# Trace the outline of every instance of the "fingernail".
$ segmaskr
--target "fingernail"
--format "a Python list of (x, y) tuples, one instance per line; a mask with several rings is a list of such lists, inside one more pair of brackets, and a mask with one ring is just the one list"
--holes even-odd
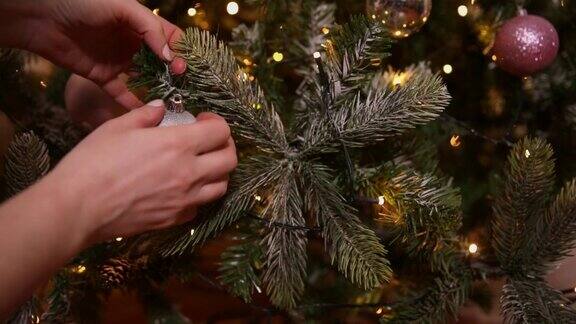
[(163, 107), (164, 105), (164, 104), (163, 100), (159, 99), (157, 99), (152, 101), (148, 103), (147, 102), (147, 106), (156, 107)]
[(164, 57), (167, 61), (172, 61), (173, 58), (172, 53), (168, 45), (166, 44), (163, 48), (162, 53)]

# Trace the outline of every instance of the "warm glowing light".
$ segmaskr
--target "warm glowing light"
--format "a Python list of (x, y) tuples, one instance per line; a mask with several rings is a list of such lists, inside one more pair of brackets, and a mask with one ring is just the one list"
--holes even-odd
[(40, 81), (40, 85), (45, 88), (47, 87), (47, 83), (44, 81)]
[(443, 66), (443, 70), (445, 74), (451, 74), (453, 72), (453, 68), (450, 64), (446, 64)]
[(153, 14), (158, 16), (160, 12), (160, 9), (158, 8), (156, 8), (152, 10)]
[(31, 319), (30, 317), (31, 322), (36, 324), (40, 323), (40, 317), (36, 315), (30, 315)]
[(473, 243), (469, 245), (468, 250), (471, 254), (474, 254), (478, 252), (478, 245), (474, 243)]
[(383, 308), (379, 308), (376, 310), (376, 314), (378, 315), (382, 314), (383, 310)]
[(190, 236), (193, 236), (195, 234), (195, 230), (193, 227), (190, 231)]
[(124, 239), (122, 237), (118, 237), (114, 239), (118, 242), (120, 242)]
[(262, 108), (262, 105), (259, 103), (254, 103), (252, 106), (253, 108), (258, 110)]
[(377, 17), (377, 16), (373, 14), (371, 17), (372, 19), (376, 19)]
[(79, 265), (75, 267), (71, 270), (75, 273), (80, 274), (84, 273), (87, 269), (84, 265)]
[(379, 196), (378, 199), (378, 204), (381, 206), (385, 204), (385, 200), (384, 196)]
[(497, 56), (496, 55), (492, 55), (491, 58), (493, 61), (497, 61)]
[(399, 74), (395, 74), (392, 81), (392, 84), (395, 86), (402, 85), (400, 84), (404, 83), (407, 77), (406, 73), (397, 73)]
[(321, 56), (320, 52), (315, 52), (314, 51), (313, 56), (315, 59), (319, 59)]
[(244, 65), (248, 66), (252, 65), (252, 61), (250, 59), (246, 58), (243, 60)]
[(531, 153), (527, 148), (524, 153), (525, 157), (528, 158), (531, 156)]
[(460, 136), (455, 134), (455, 135), (452, 136), (450, 140), (450, 145), (455, 148), (460, 147), (461, 145), (461, 140)]
[(255, 284), (255, 287), (257, 291), (259, 294), (263, 292), (262, 291), (260, 287), (259, 286)]
[(254, 194), (254, 199), (259, 202), (263, 201), (262, 200), (262, 197), (261, 196), (256, 194), (255, 196)]
[(283, 60), (284, 56), (283, 54), (279, 52), (275, 52), (272, 57), (274, 61), (279, 62), (281, 62)]
[(457, 10), (459, 15), (462, 17), (464, 17), (468, 15), (468, 7), (464, 5), (460, 5), (462, 6), (459, 6)]
[(398, 30), (397, 29), (394, 33), (394, 36), (398, 37), (402, 36), (402, 31)]
[(322, 31), (322, 33), (326, 35), (329, 34), (330, 30), (329, 28), (325, 27), (323, 27), (321, 31)]
[(194, 8), (189, 8), (187, 12), (188, 16), (192, 17), (196, 15), (197, 14), (197, 10)]
[(232, 1), (228, 3), (226, 9), (228, 14), (232, 15), (236, 15), (239, 11), (239, 6), (237, 2)]

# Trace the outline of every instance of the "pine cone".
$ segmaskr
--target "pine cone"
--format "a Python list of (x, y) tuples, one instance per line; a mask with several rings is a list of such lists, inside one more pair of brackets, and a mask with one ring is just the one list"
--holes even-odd
[(118, 287), (123, 285), (127, 282), (130, 277), (132, 267), (128, 260), (121, 258), (112, 258), (105, 264), (101, 266), (100, 274), (101, 274), (102, 283), (105, 288), (113, 288)]
[(5, 175), (7, 188), (10, 195), (14, 195), (25, 189), (41, 178), (49, 171), (50, 165), (50, 159), (46, 144), (32, 132), (28, 132), (17, 136), (9, 147), (5, 157), (6, 161), (5, 170)]

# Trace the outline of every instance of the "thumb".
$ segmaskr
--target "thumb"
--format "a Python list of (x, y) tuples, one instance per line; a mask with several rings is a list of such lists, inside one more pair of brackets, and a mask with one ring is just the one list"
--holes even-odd
[(161, 20), (149, 10), (149, 9), (135, 1), (131, 1), (126, 3), (126, 17), (131, 28), (133, 30), (138, 34), (143, 36), (145, 42), (156, 55), (162, 59), (170, 62), (173, 60), (174, 56), (168, 44), (168, 41), (163, 29)]
[(116, 128), (122, 129), (145, 128), (157, 126), (161, 121), (164, 115), (164, 103), (161, 99), (157, 99), (139, 108), (133, 110), (113, 120), (113, 127)]

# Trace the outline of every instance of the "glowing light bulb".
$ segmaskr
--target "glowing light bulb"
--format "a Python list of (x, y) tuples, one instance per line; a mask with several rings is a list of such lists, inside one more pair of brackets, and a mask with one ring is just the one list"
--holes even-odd
[(47, 83), (44, 81), (40, 81), (40, 85), (45, 88), (47, 87)]
[(326, 35), (329, 34), (330, 30), (329, 28), (325, 27), (323, 27), (321, 31), (322, 31), (322, 33)]
[(468, 250), (471, 254), (474, 254), (478, 252), (478, 248), (479, 249), (477, 244), (473, 243), (469, 245)]
[(443, 66), (443, 70), (445, 74), (451, 74), (453, 72), (453, 68), (450, 64), (446, 64)]
[(379, 308), (376, 310), (376, 314), (378, 315), (382, 314), (383, 310), (383, 308)]
[(194, 8), (189, 8), (187, 11), (188, 16), (192, 17), (196, 15), (197, 14), (197, 10)]
[(122, 237), (118, 237), (114, 239), (118, 242), (120, 242), (124, 239)]
[(497, 56), (496, 55), (492, 55), (491, 58), (493, 61), (497, 61)]
[(527, 148), (524, 153), (525, 157), (528, 158), (531, 156), (531, 153)]
[(278, 52), (274, 52), (272, 57), (274, 61), (279, 62), (281, 62), (282, 61), (284, 57), (282, 53)]
[(239, 6), (237, 2), (233, 1), (232, 1), (228, 3), (226, 9), (228, 14), (232, 15), (236, 15), (239, 11)]
[(467, 16), (468, 12), (468, 7), (464, 5), (460, 5), (462, 6), (459, 6), (457, 10), (459, 15), (462, 17), (463, 17)]
[(392, 82), (393, 85), (396, 86), (400, 85), (405, 82), (406, 77), (406, 73), (399, 73), (394, 75)]
[(319, 59), (321, 56), (320, 52), (314, 52), (313, 55), (314, 59)]
[(160, 9), (158, 8), (156, 8), (152, 10), (153, 14), (158, 16), (160, 12)]
[(193, 236), (195, 234), (195, 230), (193, 227), (190, 231), (190, 236)]
[(378, 199), (378, 205), (383, 206), (385, 204), (385, 200), (384, 196), (379, 196)]
[(254, 194), (254, 199), (259, 202), (263, 201), (262, 200), (262, 197), (261, 196), (256, 194), (255, 196)]
[(75, 267), (71, 270), (75, 273), (80, 274), (84, 273), (87, 269), (84, 265), (79, 265)]
[(461, 141), (460, 136), (455, 134), (455, 135), (452, 136), (450, 140), (450, 145), (455, 148), (460, 147), (461, 145)]

